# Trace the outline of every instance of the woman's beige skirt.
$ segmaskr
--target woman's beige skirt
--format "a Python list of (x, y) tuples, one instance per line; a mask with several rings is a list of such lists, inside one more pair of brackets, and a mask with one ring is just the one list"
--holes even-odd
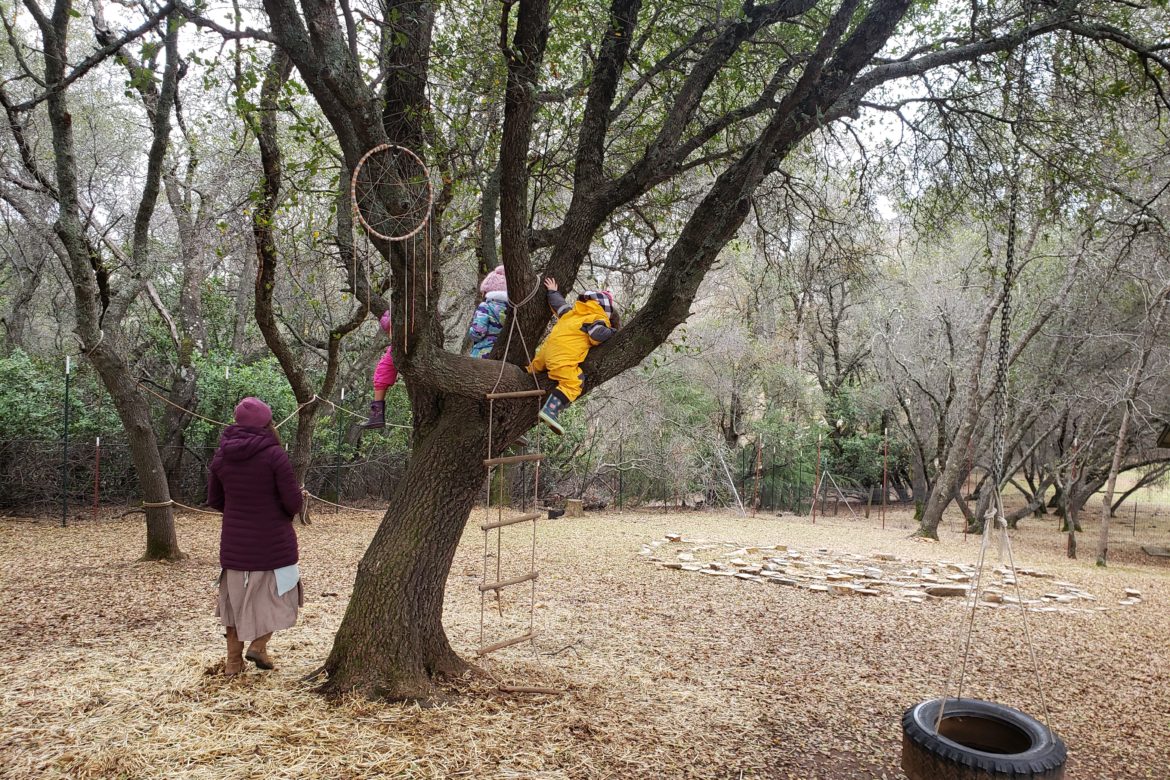
[(303, 606), (303, 590), (301, 582), (281, 596), (277, 596), (277, 584), (274, 572), (270, 570), (247, 572), (225, 569), (221, 573), (216, 614), (224, 627), (235, 626), (239, 640), (247, 642), (275, 631), (286, 629), (296, 624), (299, 606)]

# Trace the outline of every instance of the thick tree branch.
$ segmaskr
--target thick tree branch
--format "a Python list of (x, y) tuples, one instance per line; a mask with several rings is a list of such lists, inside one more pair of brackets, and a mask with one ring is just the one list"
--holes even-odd
[[(116, 39), (106, 34), (104, 43), (100, 38), (101, 47), (90, 54), (57, 81), (49, 85), (45, 91), (12, 107), (13, 112), (27, 112), (46, 100), (52, 93), (64, 90), (75, 81), (88, 73), (99, 64), (118, 52), (127, 44), (141, 37), (174, 11), (176, 5), (170, 0), (157, 10), (149, 14), (146, 20), (138, 27), (124, 33)], [(35, 8), (36, 4), (30, 0), (26, 5), (31, 8)]]
[[(527, 210), (529, 197), (527, 160), (536, 108), (536, 93), (539, 74), (548, 37), (548, 4), (546, 0), (520, 3), (515, 33), (511, 45), (504, 43), (507, 71), (504, 116), (499, 163), (499, 198), (501, 253), (512, 300), (520, 300), (519, 291), (531, 289), (536, 282), (529, 255)], [(535, 306), (517, 309), (514, 316), (521, 318), (518, 326), (534, 336), (543, 323)], [(504, 4), (500, 24), (506, 28), (511, 5)], [(523, 355), (517, 348), (509, 357), (514, 362), (521, 362)], [(499, 339), (494, 353), (501, 353), (507, 340)]]

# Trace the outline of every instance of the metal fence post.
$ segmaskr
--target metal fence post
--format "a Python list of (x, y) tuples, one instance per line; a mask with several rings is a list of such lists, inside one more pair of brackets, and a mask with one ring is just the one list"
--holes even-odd
[(65, 361), (64, 417), (62, 468), (62, 505), (61, 526), (66, 528), (67, 522), (69, 481), (68, 475), (69, 433), (70, 391), (70, 379), (71, 357), (67, 355)]

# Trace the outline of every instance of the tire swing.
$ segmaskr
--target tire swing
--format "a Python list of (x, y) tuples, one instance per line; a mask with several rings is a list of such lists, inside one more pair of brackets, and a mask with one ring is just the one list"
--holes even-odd
[[(1014, 280), (1018, 197), (1018, 187), (1015, 175), (1010, 180), (1000, 333), (995, 380), (993, 431), (993, 505), (985, 518), (978, 568), (970, 598), (970, 608), (956, 698), (948, 698), (950, 676), (946, 680), (943, 697), (922, 702), (908, 709), (902, 717), (902, 769), (911, 780), (1058, 780), (1063, 778), (1067, 752), (1064, 742), (1048, 727), (1048, 710), (1027, 623), (1027, 609), (1020, 591), (1000, 491), (1004, 481), (1007, 402), (1006, 390), (1011, 318), (1011, 291)], [(1044, 712), (1044, 723), (1018, 710), (992, 702), (962, 698), (962, 693), (987, 549), (996, 544), (1003, 564), (1005, 554), (1015, 587), (1026, 640)]]

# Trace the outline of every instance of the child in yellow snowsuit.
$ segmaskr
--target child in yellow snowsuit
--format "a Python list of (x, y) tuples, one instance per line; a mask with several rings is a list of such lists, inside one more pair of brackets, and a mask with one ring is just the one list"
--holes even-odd
[(557, 381), (557, 388), (550, 394), (538, 415), (556, 434), (563, 434), (563, 428), (558, 421), (559, 413), (580, 396), (583, 388), (583, 374), (580, 369), (589, 349), (609, 339), (620, 325), (612, 293), (608, 291), (588, 291), (580, 294), (577, 301), (570, 305), (559, 292), (556, 280), (550, 277), (545, 279), (548, 302), (558, 319), (549, 336), (538, 350), (528, 370), (531, 374), (547, 370), (549, 377)]

